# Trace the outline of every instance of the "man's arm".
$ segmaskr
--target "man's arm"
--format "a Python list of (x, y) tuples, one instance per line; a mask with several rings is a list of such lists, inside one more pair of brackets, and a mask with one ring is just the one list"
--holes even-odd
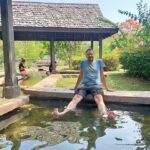
[(76, 89), (78, 85), (79, 85), (83, 75), (83, 72), (81, 68), (80, 71), (75, 87), (73, 88)]
[(113, 91), (111, 90), (110, 90), (107, 86), (104, 74), (104, 70), (102, 69), (101, 68), (100, 74), (101, 80), (104, 86), (107, 91)]

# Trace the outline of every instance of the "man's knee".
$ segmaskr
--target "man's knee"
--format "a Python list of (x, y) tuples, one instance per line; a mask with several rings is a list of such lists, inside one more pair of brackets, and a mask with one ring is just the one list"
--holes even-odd
[(83, 99), (83, 96), (76, 94), (73, 98), (72, 102), (73, 101), (75, 103), (77, 103)]
[(103, 99), (102, 95), (98, 94), (94, 96), (94, 100), (98, 103), (98, 102), (102, 102), (103, 100)]

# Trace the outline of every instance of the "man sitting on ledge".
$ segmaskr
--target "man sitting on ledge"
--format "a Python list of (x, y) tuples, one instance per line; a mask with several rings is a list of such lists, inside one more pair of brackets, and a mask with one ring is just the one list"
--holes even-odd
[(105, 65), (102, 60), (103, 59), (94, 59), (94, 53), (92, 49), (87, 49), (86, 52), (86, 56), (87, 60), (82, 61), (80, 65), (80, 72), (75, 88), (75, 94), (72, 100), (65, 109), (61, 112), (59, 112), (58, 108), (54, 108), (52, 114), (57, 116), (61, 116), (72, 110), (74, 110), (79, 102), (88, 94), (90, 94), (93, 96), (96, 103), (98, 107), (99, 112), (101, 116), (111, 118), (109, 119), (114, 118), (115, 114), (112, 112), (108, 112), (103, 100), (103, 94), (102, 83), (107, 91), (111, 91), (107, 86), (105, 78), (103, 69), (105, 66)]

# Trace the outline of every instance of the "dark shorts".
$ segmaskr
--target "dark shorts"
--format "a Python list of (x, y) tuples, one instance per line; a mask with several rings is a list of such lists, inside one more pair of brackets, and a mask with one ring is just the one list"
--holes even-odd
[(93, 97), (99, 94), (102, 95), (104, 95), (103, 89), (99, 86), (101, 85), (84, 86), (86, 85), (79, 85), (75, 91), (75, 95), (76, 94), (80, 95), (84, 97), (88, 95), (89, 94), (91, 94)]

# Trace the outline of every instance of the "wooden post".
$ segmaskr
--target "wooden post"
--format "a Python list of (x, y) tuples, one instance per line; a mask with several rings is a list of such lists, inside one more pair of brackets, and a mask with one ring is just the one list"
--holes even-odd
[(52, 37), (50, 43), (50, 47), (51, 61), (52, 69), (52, 73), (55, 73), (56, 70), (54, 69), (56, 68), (55, 63), (55, 58), (54, 45), (54, 41)]
[(1, 0), (1, 13), (2, 27), (2, 31), (3, 47), (4, 61), (5, 79), (5, 83), (3, 89), (3, 96), (6, 98), (12, 98), (16, 97), (20, 95), (20, 88), (19, 88), (16, 76), (16, 72), (15, 57), (14, 39), (13, 23), (12, 6), (12, 1), (10, 0)]
[(99, 38), (99, 58), (102, 58), (102, 38)]
[(93, 49), (94, 45), (93, 46), (94, 43), (92, 39), (91, 42), (91, 49)]

